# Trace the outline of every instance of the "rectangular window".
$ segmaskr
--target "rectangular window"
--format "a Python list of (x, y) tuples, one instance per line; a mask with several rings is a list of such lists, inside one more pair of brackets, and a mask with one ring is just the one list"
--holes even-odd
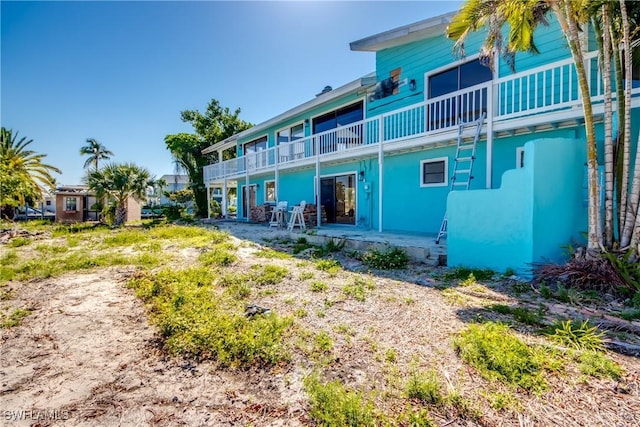
[(46, 201), (46, 206), (51, 206), (51, 201), (49, 200)]
[(420, 162), (421, 183), (421, 187), (429, 187), (444, 186), (448, 185), (448, 157), (444, 157), (442, 158), (424, 160)]
[[(304, 125), (302, 123), (296, 125), (277, 132), (276, 137), (277, 145), (286, 144), (304, 138)], [(299, 143), (297, 144), (291, 144), (290, 146), (279, 149), (279, 162), (284, 162), (296, 159), (304, 158), (304, 143)]]
[(265, 184), (265, 202), (275, 202), (276, 200), (276, 194), (275, 181), (265, 181), (264, 186)]
[(450, 93), (492, 80), (492, 73), (490, 68), (483, 65), (477, 59), (429, 76), (429, 98), (437, 97), (445, 94)]
[(244, 154), (252, 153), (264, 150), (267, 148), (267, 137), (265, 134), (265, 136), (244, 144)]
[(65, 211), (77, 211), (77, 198), (75, 197), (66, 197), (65, 200)]
[(358, 102), (323, 115), (313, 119), (313, 133), (316, 134), (335, 128), (339, 126), (344, 126), (359, 121), (363, 120), (363, 102)]

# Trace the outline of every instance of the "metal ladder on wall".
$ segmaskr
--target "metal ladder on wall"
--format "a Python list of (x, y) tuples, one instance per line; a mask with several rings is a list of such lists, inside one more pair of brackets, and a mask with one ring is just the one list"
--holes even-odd
[[(449, 192), (456, 190), (469, 190), (470, 183), (473, 178), (472, 172), (476, 154), (476, 147), (479, 139), (482, 126), (486, 115), (484, 111), (479, 118), (473, 122), (464, 122), (460, 121), (458, 127), (457, 146)], [(434, 243), (439, 244), (441, 238), (447, 234), (447, 228), (448, 222), (447, 213), (446, 211), (437, 237)], [(472, 143), (465, 141), (465, 130), (473, 127), (475, 124), (475, 134)]]

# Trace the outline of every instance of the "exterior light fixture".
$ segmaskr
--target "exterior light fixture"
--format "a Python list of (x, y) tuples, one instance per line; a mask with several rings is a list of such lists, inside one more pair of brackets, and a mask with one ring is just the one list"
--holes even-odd
[(415, 91), (417, 86), (416, 85), (416, 81), (415, 79), (411, 79), (409, 82), (409, 88), (411, 91)]

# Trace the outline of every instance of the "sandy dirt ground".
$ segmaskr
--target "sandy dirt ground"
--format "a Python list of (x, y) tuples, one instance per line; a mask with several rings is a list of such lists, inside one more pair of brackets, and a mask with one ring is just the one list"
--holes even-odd
[[(45, 280), (11, 284), (15, 297), (11, 303), (33, 311), (19, 326), (0, 330), (0, 425), (130, 426), (147, 425), (172, 426), (281, 426), (312, 425), (302, 379), (312, 368), (304, 355), (295, 353), (291, 363), (266, 370), (257, 369), (246, 371), (220, 369), (212, 362), (197, 362), (169, 356), (163, 351), (156, 332), (149, 324), (143, 303), (124, 285), (134, 269), (113, 267), (88, 273), (76, 273)], [(462, 392), (483, 386), (482, 380), (462, 364), (450, 345), (450, 338), (465, 325), (466, 320), (460, 305), (448, 303), (436, 288), (414, 284), (431, 280), (419, 266), (408, 281), (399, 281), (392, 277), (374, 276), (375, 292), (365, 304), (344, 298), (328, 309), (301, 285), (296, 272), (278, 287), (278, 292), (256, 301), (286, 315), (301, 307), (290, 301), (307, 300), (304, 306), (310, 315), (296, 321), (305, 329), (331, 331), (335, 339), (334, 360), (327, 371), (329, 376), (349, 384), (372, 389), (388, 383), (389, 365), (383, 360), (386, 348), (396, 349), (397, 366), (407, 366), (418, 357), (420, 366), (433, 366)], [(627, 371), (624, 381), (596, 381), (589, 386), (594, 395), (585, 396), (583, 384), (570, 383), (542, 398), (526, 397), (522, 413), (486, 418), (484, 425), (507, 426), (562, 425), (569, 426), (640, 426), (640, 365), (639, 358), (615, 354), (615, 358)], [(247, 245), (234, 238), (243, 260), (237, 267), (240, 271), (264, 260), (252, 256), (256, 244)], [(340, 294), (339, 285), (356, 273), (344, 272), (334, 278), (315, 273), (330, 284), (329, 296)], [(443, 413), (434, 415), (438, 426), (470, 426), (478, 424), (470, 420), (457, 420)], [(485, 291), (481, 297), (506, 302), (511, 299), (502, 294)], [(301, 268), (299, 260), (273, 260), (294, 269)], [(259, 240), (254, 228), (247, 231), (254, 241)]]

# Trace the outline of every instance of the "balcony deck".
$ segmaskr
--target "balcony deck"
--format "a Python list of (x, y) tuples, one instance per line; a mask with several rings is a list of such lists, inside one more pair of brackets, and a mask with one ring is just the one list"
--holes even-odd
[[(204, 167), (204, 183), (220, 182), (226, 179), (239, 179), (261, 174), (307, 167), (319, 163), (337, 162), (426, 147), (453, 144), (457, 136), (459, 123), (476, 121), (486, 111), (487, 118), (481, 134), (489, 132), (499, 136), (575, 125), (583, 119), (582, 104), (574, 65), (570, 58), (558, 62), (511, 75), (438, 97), (334, 129), (219, 163)], [(593, 51), (587, 57), (591, 96), (594, 106), (594, 116), (603, 115), (602, 84), (597, 65), (597, 55)], [(634, 95), (640, 94), (640, 88), (635, 88)], [(639, 99), (634, 97), (634, 108)]]

